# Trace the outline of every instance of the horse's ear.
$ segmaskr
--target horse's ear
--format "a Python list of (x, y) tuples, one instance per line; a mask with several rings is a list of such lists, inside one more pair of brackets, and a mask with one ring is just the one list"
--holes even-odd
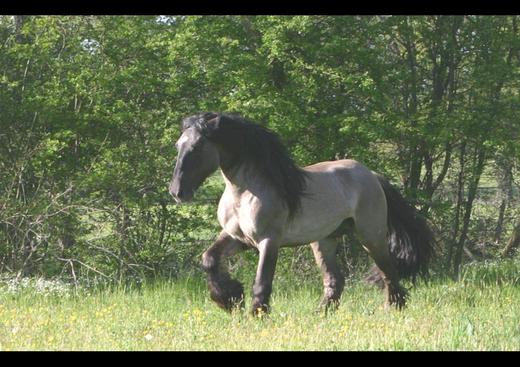
[(215, 114), (216, 115), (211, 116), (206, 122), (209, 126), (213, 126), (215, 129), (220, 123), (220, 116)]
[(194, 126), (204, 129), (208, 123), (208, 121), (212, 120), (220, 116), (216, 113), (212, 112), (206, 112), (208, 113), (194, 115), (184, 118), (181, 122), (181, 131), (183, 131)]
[(205, 135), (209, 138), (213, 137), (218, 130), (219, 130), (221, 123), (221, 115), (214, 113), (210, 114), (212, 115), (207, 116), (206, 120), (204, 124), (204, 129)]

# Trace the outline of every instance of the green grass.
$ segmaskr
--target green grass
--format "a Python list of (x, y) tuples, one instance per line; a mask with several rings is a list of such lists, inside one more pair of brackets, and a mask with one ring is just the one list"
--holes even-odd
[(76, 289), (64, 286), (59, 283), (27, 281), (23, 284), (5, 284), (0, 287), (0, 350), (520, 350), (520, 289), (516, 282), (509, 282), (503, 277), (501, 282), (478, 281), (478, 272), (472, 267), (470, 275), (457, 282), (436, 280), (428, 285), (421, 284), (412, 291), (408, 306), (405, 311), (383, 310), (383, 294), (379, 290), (359, 282), (348, 285), (345, 290), (340, 309), (335, 313), (327, 316), (314, 313), (322, 290), (315, 283), (289, 290), (285, 279), (275, 289), (272, 300), (273, 312), (267, 319), (256, 319), (246, 312), (230, 315), (217, 308), (209, 299), (204, 280), (189, 279), (172, 282), (162, 282), (130, 288), (117, 287), (94, 290)]

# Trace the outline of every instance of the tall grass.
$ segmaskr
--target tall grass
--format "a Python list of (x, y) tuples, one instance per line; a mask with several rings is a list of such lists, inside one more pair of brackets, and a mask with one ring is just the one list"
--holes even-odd
[(321, 295), (321, 288), (317, 282), (300, 282), (298, 288), (290, 287), (287, 276), (275, 286), (272, 301), (273, 311), (267, 319), (255, 319), (246, 311), (230, 315), (217, 308), (209, 299), (204, 279), (190, 278), (174, 281), (162, 281), (136, 286), (121, 286), (90, 289), (54, 282), (35, 280), (19, 282), (3, 280), (0, 287), (0, 350), (520, 350), (520, 291), (517, 280), (519, 267), (517, 262), (465, 267), (461, 281), (435, 280), (428, 284), (419, 284), (412, 292), (408, 306), (404, 311), (384, 310), (382, 292), (359, 281), (350, 282), (345, 289), (339, 311), (329, 315), (317, 314), (315, 310)]
[(500, 285), (505, 284), (520, 285), (520, 262), (515, 259), (504, 259), (506, 260), (495, 261), (497, 260), (471, 263), (464, 266), (461, 273), (461, 281), (467, 284), (480, 285)]

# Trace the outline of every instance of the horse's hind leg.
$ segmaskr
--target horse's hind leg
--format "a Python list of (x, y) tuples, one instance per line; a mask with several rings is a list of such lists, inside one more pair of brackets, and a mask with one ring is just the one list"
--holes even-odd
[(361, 237), (364, 242), (364, 247), (375, 262), (379, 271), (384, 284), (385, 298), (385, 307), (395, 306), (398, 310), (406, 306), (407, 292), (400, 284), (396, 265), (391, 256), (386, 234), (387, 229), (386, 224), (382, 217), (378, 219), (373, 216), (370, 221), (356, 220), (356, 228)]
[(381, 252), (379, 246), (375, 249), (370, 250), (371, 248), (370, 244), (367, 244), (366, 248), (371, 256), (374, 260), (381, 274), (384, 285), (385, 297), (385, 307), (388, 308), (393, 305), (398, 309), (401, 309), (405, 307), (408, 294), (406, 290), (400, 284), (396, 268), (388, 250), (387, 253)]
[(228, 257), (233, 255), (242, 250), (246, 249), (247, 245), (230, 237), (226, 232), (221, 232), (220, 236), (202, 256), (202, 265), (208, 276), (208, 285), (211, 299), (220, 307), (230, 312), (234, 307), (242, 307), (244, 296), (243, 285), (238, 281), (231, 278), (224, 260)]
[(326, 312), (330, 310), (336, 310), (339, 304), (344, 285), (344, 277), (339, 268), (337, 261), (336, 254), (338, 242), (330, 238), (327, 238), (311, 243), (311, 247), (316, 261), (322, 273), (323, 277), (324, 294), (320, 306), (324, 308)]

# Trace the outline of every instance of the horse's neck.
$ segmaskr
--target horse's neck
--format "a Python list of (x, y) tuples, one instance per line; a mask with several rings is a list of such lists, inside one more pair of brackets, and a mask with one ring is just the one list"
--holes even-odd
[(226, 169), (221, 167), (221, 172), (225, 181), (226, 187), (232, 191), (241, 192), (247, 190), (250, 180), (250, 176), (245, 168), (241, 165), (242, 166)]
[(240, 166), (229, 169), (220, 168), (226, 185), (226, 189), (235, 196), (241, 196), (245, 192), (258, 191), (259, 188), (268, 189), (270, 185), (260, 174), (253, 169), (248, 168), (245, 164), (240, 165)]

